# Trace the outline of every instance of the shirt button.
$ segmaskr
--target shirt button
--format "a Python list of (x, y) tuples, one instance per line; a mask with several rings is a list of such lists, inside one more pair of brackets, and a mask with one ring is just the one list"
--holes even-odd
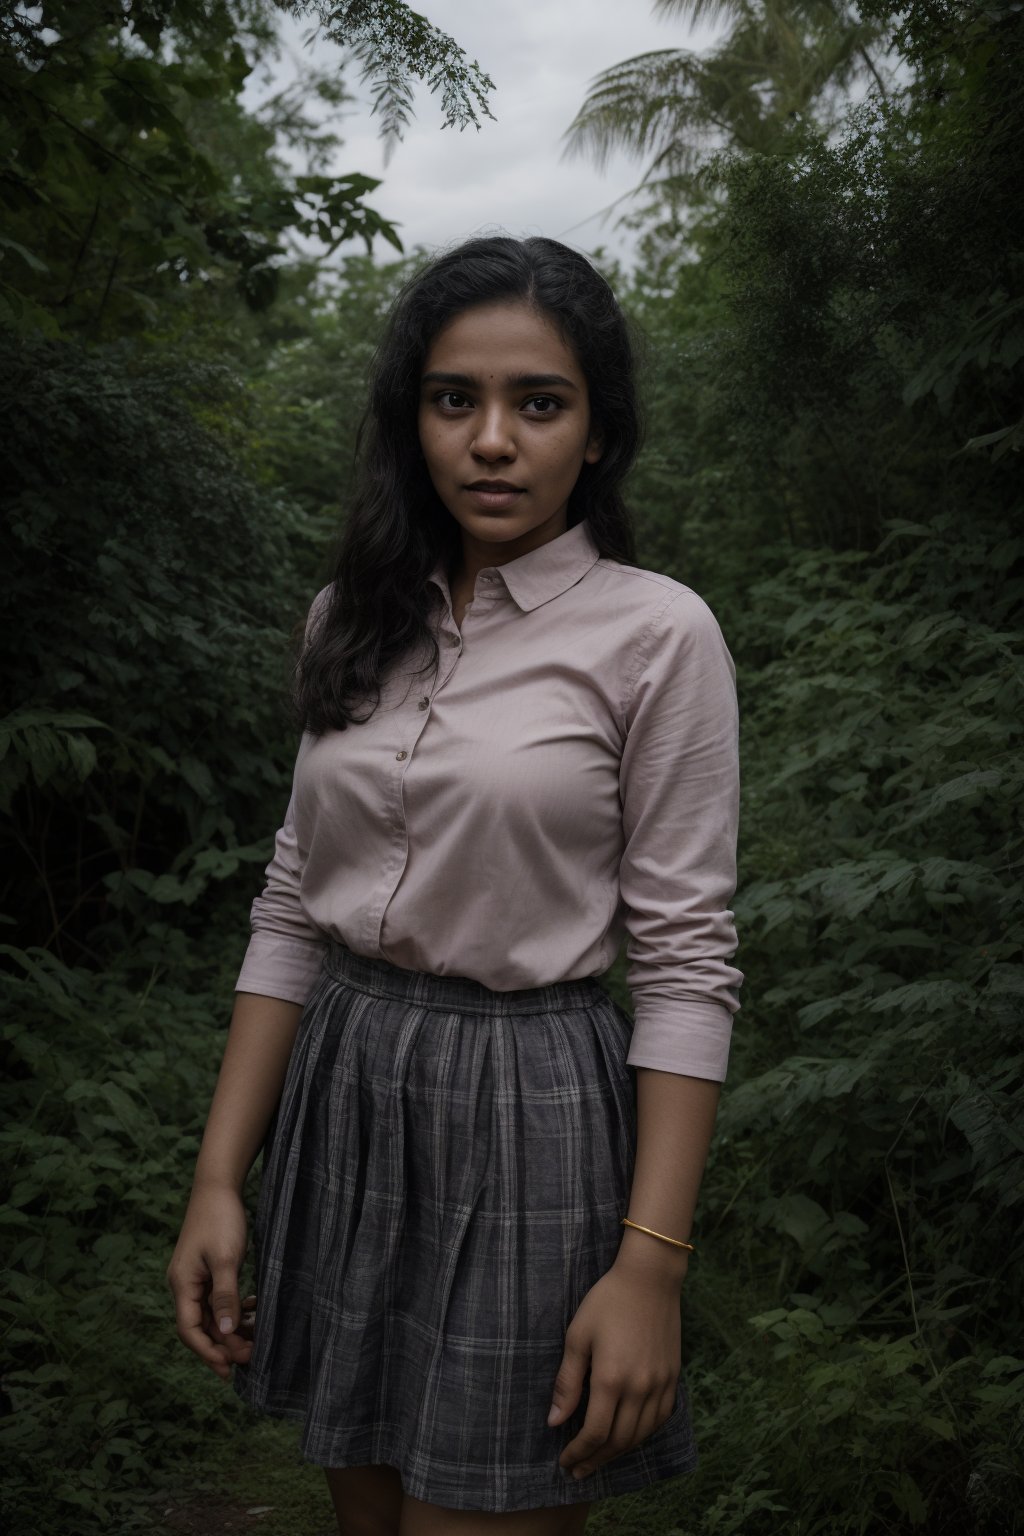
[(409, 753), (405, 750), (401, 750), (396, 753), (396, 760), (400, 761), (406, 759)]
[(418, 701), (418, 708), (421, 710), (425, 710), (429, 708), (430, 701), (429, 697), (425, 696)]

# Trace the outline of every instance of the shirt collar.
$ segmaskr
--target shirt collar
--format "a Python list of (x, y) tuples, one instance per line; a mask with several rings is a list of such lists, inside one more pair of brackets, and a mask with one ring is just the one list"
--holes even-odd
[[(522, 611), (529, 612), (565, 592), (585, 576), (601, 556), (591, 536), (588, 523), (585, 519), (554, 539), (507, 563), (491, 567), (502, 579), (510, 595)], [(443, 566), (439, 561), (429, 579), (440, 587), (446, 596), (450, 596)]]

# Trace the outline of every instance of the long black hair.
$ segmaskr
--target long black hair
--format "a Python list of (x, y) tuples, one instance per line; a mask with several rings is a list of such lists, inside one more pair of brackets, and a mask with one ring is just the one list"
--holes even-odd
[(301, 725), (316, 734), (366, 720), (378, 705), (383, 677), (394, 660), (425, 642), (429, 655), (424, 671), (437, 664), (438, 649), (428, 619), (432, 602), (427, 578), (440, 558), (450, 572), (461, 547), (461, 530), (434, 490), (419, 446), (418, 417), (423, 362), (433, 339), (445, 324), (467, 308), (494, 301), (526, 301), (553, 320), (576, 357), (587, 381), (592, 425), (602, 438), (602, 455), (594, 464), (584, 463), (568, 506), (569, 527), (585, 519), (601, 556), (635, 565), (634, 538), (620, 488), (640, 446), (641, 429), (630, 328), (608, 284), (583, 255), (552, 239), (474, 238), (435, 258), (406, 284), (397, 298), (372, 365), (369, 404), (361, 433), (360, 484), (341, 540), (329, 595), (311, 628), (296, 675), (295, 704)]

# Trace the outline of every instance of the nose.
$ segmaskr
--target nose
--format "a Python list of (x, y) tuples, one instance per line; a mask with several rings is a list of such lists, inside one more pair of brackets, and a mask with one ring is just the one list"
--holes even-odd
[(477, 416), (476, 429), (472, 444), (472, 453), (486, 462), (514, 459), (516, 455), (515, 434), (507, 411), (496, 403), (493, 407), (482, 408)]

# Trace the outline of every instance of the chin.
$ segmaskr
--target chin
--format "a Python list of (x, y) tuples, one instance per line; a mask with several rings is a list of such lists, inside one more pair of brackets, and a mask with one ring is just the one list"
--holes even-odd
[(484, 540), (503, 541), (523, 536), (530, 533), (542, 525), (537, 523), (525, 523), (515, 516), (500, 512), (481, 514), (461, 525), (465, 532)]

